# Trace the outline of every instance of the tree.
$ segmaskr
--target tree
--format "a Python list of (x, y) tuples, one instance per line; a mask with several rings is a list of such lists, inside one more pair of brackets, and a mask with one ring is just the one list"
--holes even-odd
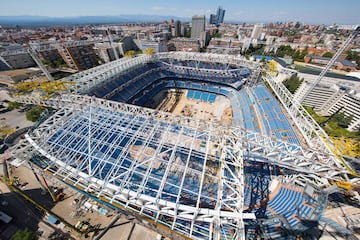
[(355, 61), (357, 65), (357, 67), (355, 68), (360, 69), (360, 57), (358, 52), (352, 51), (347, 51), (347, 55), (346, 60), (353, 61)]
[(272, 73), (276, 73), (277, 71), (277, 62), (273, 60), (268, 61), (268, 65), (267, 63), (270, 72)]
[(9, 110), (13, 110), (18, 108), (22, 106), (24, 104), (17, 102), (8, 102), (8, 108)]
[(11, 240), (36, 240), (38, 239), (36, 235), (36, 234), (31, 231), (27, 229), (21, 229), (17, 231), (11, 238)]
[(290, 92), (294, 94), (297, 89), (300, 85), (302, 83), (303, 79), (301, 79), (296, 75), (295, 74), (293, 75), (288, 79), (283, 82), (285, 86)]
[(335, 114), (331, 117), (331, 122), (336, 122), (339, 127), (346, 128), (348, 127), (352, 120), (352, 116), (345, 116), (344, 112), (339, 112)]
[(135, 55), (135, 51), (134, 50), (130, 50), (128, 51), (123, 55), (126, 57), (133, 57)]
[(323, 57), (332, 58), (333, 56), (334, 55), (330, 52), (326, 52), (321, 56)]
[(155, 51), (154, 50), (153, 48), (147, 48), (145, 51), (146, 54), (149, 55), (153, 55)]
[(26, 119), (30, 121), (35, 122), (40, 118), (42, 111), (43, 113), (43, 108), (36, 106), (34, 107), (27, 112), (26, 113)]
[(216, 33), (211, 37), (216, 38), (221, 38), (222, 36), (222, 34), (218, 32)]

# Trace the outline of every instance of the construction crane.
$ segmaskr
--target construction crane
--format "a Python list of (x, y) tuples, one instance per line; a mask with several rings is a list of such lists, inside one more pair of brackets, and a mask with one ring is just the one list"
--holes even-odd
[(49, 81), (55, 80), (53, 78), (47, 69), (38, 56), (35, 50), (29, 45), (27, 49), (28, 52), (32, 58), (35, 62), (45, 75)]
[(321, 72), (305, 94), (303, 96), (300, 102), (305, 99), (316, 86), (322, 79), (330, 68), (332, 67), (339, 57), (348, 46), (355, 38), (359, 33), (360, 31), (360, 26), (356, 26), (354, 30), (343, 44), (338, 50), (328, 63), (326, 66)]
[(120, 59), (119, 58), (119, 56), (115, 46), (111, 43), (113, 43), (112, 34), (111, 36), (111, 31), (108, 27), (107, 32), (107, 33), (110, 45), (114, 53), (116, 60)]
[(12, 66), (8, 64), (6, 60), (0, 55), (0, 61), (4, 63), (9, 69), (12, 69)]

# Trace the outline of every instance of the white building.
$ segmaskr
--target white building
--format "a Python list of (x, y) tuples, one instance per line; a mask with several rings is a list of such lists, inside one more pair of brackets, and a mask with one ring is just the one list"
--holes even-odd
[(317, 85), (307, 94), (313, 83), (317, 77), (317, 75), (299, 73), (299, 78), (304, 78), (304, 82), (300, 86), (294, 94), (294, 98), (296, 99), (304, 105), (313, 107), (316, 112), (322, 115), (329, 116), (335, 113), (342, 108), (342, 110), (346, 116), (352, 116), (352, 120), (348, 128), (349, 131), (355, 131), (360, 129), (360, 81), (358, 81), (354, 78), (344, 76), (340, 78), (330, 77), (324, 77), (320, 84)]

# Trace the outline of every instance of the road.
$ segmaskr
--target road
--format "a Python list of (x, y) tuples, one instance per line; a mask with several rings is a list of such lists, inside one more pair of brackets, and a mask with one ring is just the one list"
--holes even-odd
[[(0, 228), (1, 233), (6, 232), (6, 230), (9, 226), (7, 225), (15, 226), (19, 229), (27, 228), (35, 233), (37, 231), (39, 223), (44, 216), (42, 212), (36, 208), (30, 203), (28, 202), (19, 195), (17, 193), (9, 191), (10, 192), (4, 192), (0, 195), (0, 199), (2, 204), (0, 204), (0, 210), (4, 212), (13, 218), (11, 224), (5, 225), (1, 225)], [(0, 183), (2, 185), (0, 189), (4, 189), (6, 187), (4, 183)]]

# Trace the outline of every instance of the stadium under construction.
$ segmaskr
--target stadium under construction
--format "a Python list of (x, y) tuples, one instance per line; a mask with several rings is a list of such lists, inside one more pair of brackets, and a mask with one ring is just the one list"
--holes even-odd
[[(23, 103), (42, 105), (57, 109), (43, 116), (19, 144), (12, 151), (14, 165), (29, 161), (48, 173), (99, 201), (117, 209), (125, 210), (154, 224), (159, 224), (184, 236), (196, 239), (256, 239), (260, 236), (270, 239), (290, 239), (311, 228), (308, 222), (319, 222), (327, 205), (327, 195), (339, 186), (358, 186), (359, 181), (348, 164), (335, 153), (331, 141), (326, 134), (297, 102), (278, 79), (265, 71), (265, 67), (241, 57), (210, 54), (173, 52), (124, 58), (66, 77), (62, 81), (67, 83), (68, 89), (51, 95), (24, 95), (16, 97)], [(209, 104), (209, 109), (218, 107), (218, 101), (225, 99), (231, 103), (231, 121), (225, 124), (219, 119), (208, 118), (204, 119), (174, 114), (157, 107), (156, 99), (167, 99), (166, 95), (156, 96), (161, 92), (181, 94), (196, 104)]]

